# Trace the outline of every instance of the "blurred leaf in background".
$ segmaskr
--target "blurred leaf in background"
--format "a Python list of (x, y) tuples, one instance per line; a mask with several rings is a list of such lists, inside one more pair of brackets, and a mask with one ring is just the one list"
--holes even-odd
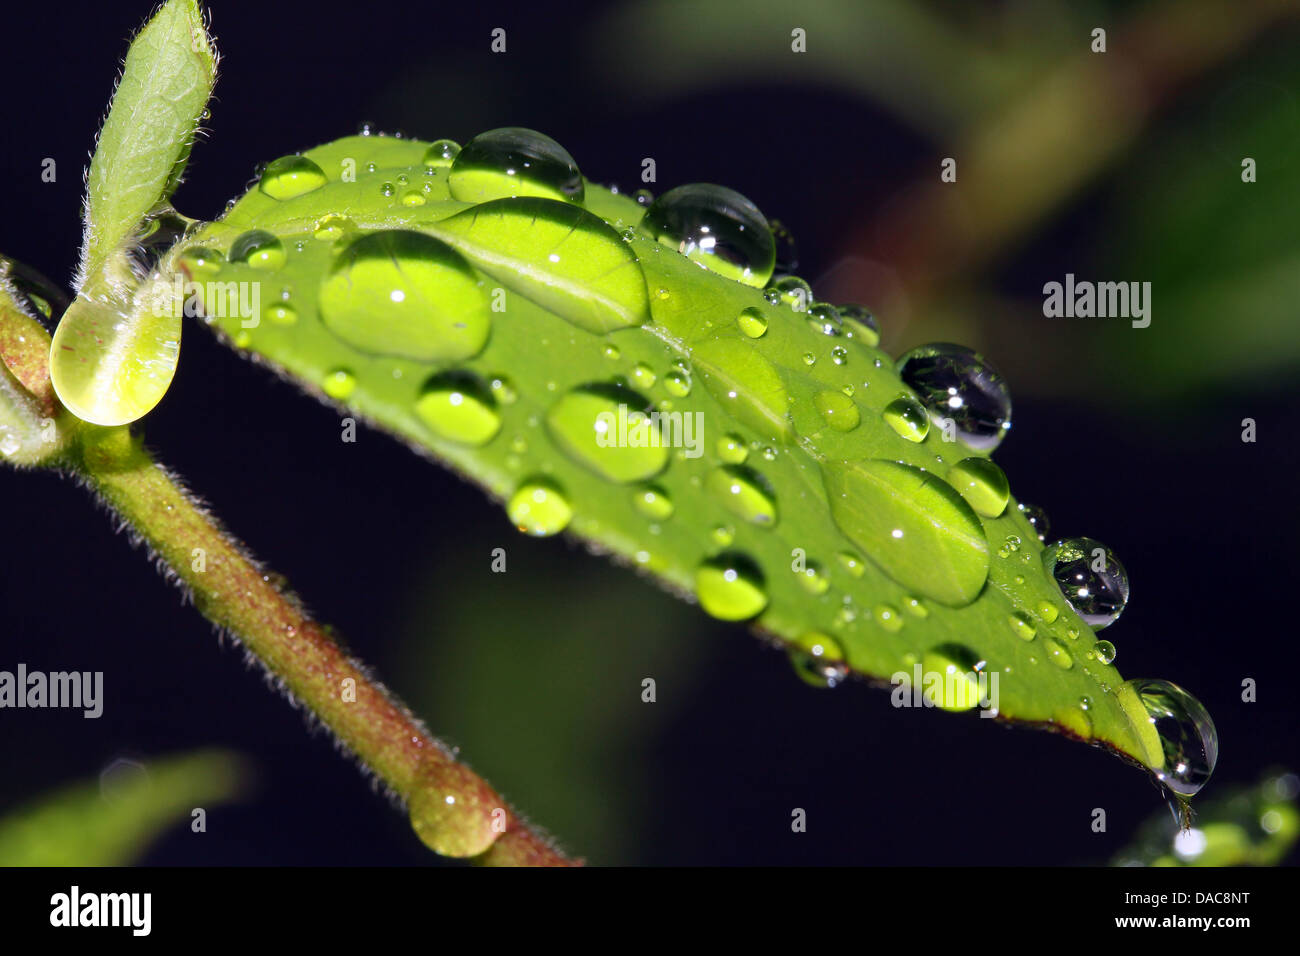
[(149, 848), (149, 844), (169, 828), (190, 823), (194, 809), (210, 810), (237, 797), (246, 775), (235, 755), (222, 751), (203, 751), (151, 761), (147, 766), (131, 761), (115, 761), (95, 780), (75, 784), (43, 796), (0, 817), (0, 866), (118, 866), (133, 863)]

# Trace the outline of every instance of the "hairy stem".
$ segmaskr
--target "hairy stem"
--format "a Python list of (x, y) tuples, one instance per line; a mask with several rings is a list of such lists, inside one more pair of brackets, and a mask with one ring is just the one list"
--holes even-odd
[(124, 428), (86, 427), (70, 466), (140, 536), (192, 594), (196, 606), (211, 622), (237, 636), (296, 701), (301, 701), (404, 803), (420, 797), (422, 790), (432, 791), (437, 799), (465, 808), (458, 814), (441, 814), (433, 833), (420, 831), (426, 842), (442, 852), (495, 864), (562, 865), (571, 862), (505, 807), (490, 785), (456, 760), (388, 689), (337, 644), (325, 627), (310, 618), (298, 599), (257, 563)]

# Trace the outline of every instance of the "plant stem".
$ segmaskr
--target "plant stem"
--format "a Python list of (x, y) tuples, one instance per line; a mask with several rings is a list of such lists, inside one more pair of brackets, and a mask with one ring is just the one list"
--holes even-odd
[(565, 865), (573, 863), (513, 813), (489, 785), (460, 762), (363, 665), (342, 650), (325, 627), (311, 619), (297, 598), (282, 586), (186, 492), (174, 476), (156, 462), (126, 428), (84, 427), (69, 466), (140, 536), (192, 594), (196, 607), (214, 624), (238, 637), (296, 701), (301, 701), (403, 802), (458, 807), (457, 813), (441, 813), (426, 827), (415, 824), (425, 842), (440, 852), (497, 865)]

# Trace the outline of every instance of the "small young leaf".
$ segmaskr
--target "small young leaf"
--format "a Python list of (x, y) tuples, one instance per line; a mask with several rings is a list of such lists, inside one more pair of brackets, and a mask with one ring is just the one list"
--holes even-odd
[(82, 256), (77, 292), (93, 297), (106, 286), (119, 286), (131, 278), (126, 253), (146, 215), (167, 199), (178, 184), (215, 79), (216, 58), (196, 0), (168, 0), (131, 43), (120, 80), (98, 140), (88, 176)]

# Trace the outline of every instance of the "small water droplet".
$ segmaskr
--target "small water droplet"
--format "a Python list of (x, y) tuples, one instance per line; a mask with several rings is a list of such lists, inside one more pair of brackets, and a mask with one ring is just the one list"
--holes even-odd
[(489, 388), (475, 377), (466, 372), (446, 372), (434, 376), (425, 383), (415, 406), (417, 416), (438, 436), (449, 441), (477, 447), (487, 444), (500, 430), (501, 418)]
[(696, 574), (696, 591), (702, 608), (713, 617), (729, 621), (746, 620), (759, 614), (768, 603), (763, 576), (753, 561), (746, 556), (734, 553), (724, 553), (701, 564)]
[[(967, 501), (977, 513), (986, 517), (997, 518), (1005, 510), (1009, 497), (1009, 486), (1005, 475), (995, 463), (986, 458), (972, 457), (963, 460), (952, 466), (948, 474), (948, 481)], [(1020, 540), (1017, 536), (1014, 547), (1005, 549), (1010, 553), (1018, 548)]]
[(281, 268), (286, 263), (286, 255), (281, 241), (271, 233), (261, 230), (252, 230), (243, 233), (233, 241), (228, 258), (234, 263), (244, 263), (255, 269), (269, 271)]
[(1044, 638), (1044, 643), (1049, 661), (1065, 671), (1073, 667), (1073, 659), (1063, 646), (1049, 638)]
[(822, 391), (815, 396), (814, 403), (823, 420), (834, 429), (843, 432), (852, 431), (860, 424), (860, 412), (853, 400), (840, 391)]
[(720, 547), (728, 547), (733, 543), (735, 535), (734, 528), (724, 525), (718, 525), (713, 528), (710, 533), (710, 537), (713, 542)]
[(865, 574), (865, 566), (860, 555), (850, 551), (844, 551), (837, 556), (841, 566), (853, 576), (859, 578)]
[(512, 381), (504, 375), (498, 375), (493, 377), (490, 383), (490, 388), (497, 401), (502, 404), (513, 404), (517, 399), (518, 395)]
[(460, 145), (449, 139), (440, 139), (433, 142), (424, 153), (423, 164), (427, 167), (435, 168), (450, 167), (460, 152)]
[(672, 395), (678, 397), (685, 397), (689, 395), (692, 387), (691, 378), (687, 373), (674, 369), (666, 374), (664, 378), (664, 388)]
[(353, 229), (353, 223), (345, 216), (334, 214), (327, 214), (319, 219), (315, 225), (313, 235), (317, 240), (333, 242), (342, 238)]
[(269, 163), (262, 173), (259, 185), (260, 191), (273, 199), (282, 201), (292, 199), (318, 189), (326, 184), (328, 180), (321, 167), (309, 158), (299, 155), (292, 155), (279, 158)]
[(647, 389), (653, 387), (657, 379), (656, 375), (650, 367), (644, 363), (638, 363), (633, 368), (631, 372), (631, 377), (633, 382), (640, 387)]
[(708, 491), (731, 512), (743, 520), (761, 527), (772, 528), (777, 522), (777, 509), (774, 495), (766, 479), (753, 469), (739, 465), (729, 465), (711, 470), (706, 483)]
[(322, 389), (328, 396), (341, 401), (346, 400), (354, 392), (357, 382), (355, 375), (347, 369), (337, 369), (327, 374), (322, 383)]
[(814, 331), (827, 336), (839, 336), (841, 332), (842, 322), (839, 314), (835, 307), (825, 303), (817, 303), (808, 308), (808, 323)]
[(1046, 542), (1050, 527), (1046, 512), (1038, 506), (1022, 502), (1018, 504), (1018, 508), (1035, 531), (1040, 542)]
[(743, 464), (747, 459), (749, 451), (743, 440), (739, 436), (732, 434), (727, 434), (718, 439), (715, 447), (717, 456), (725, 463), (735, 465)]
[(802, 571), (796, 571), (797, 577), (802, 587), (810, 594), (818, 596), (826, 593), (830, 586), (829, 578), (823, 567), (816, 561), (806, 561)]
[(1105, 640), (1099, 640), (1094, 644), (1093, 653), (1096, 659), (1103, 664), (1112, 664), (1116, 657), (1116, 649), (1112, 642)]
[(909, 441), (920, 442), (926, 438), (930, 425), (930, 420), (923, 406), (911, 396), (901, 396), (885, 406), (881, 416), (893, 429), (897, 434)]
[(804, 634), (790, 644), (791, 661), (797, 675), (811, 686), (823, 688), (834, 688), (846, 678), (849, 672), (842, 648), (834, 638), (821, 632), (813, 631)]
[(873, 615), (876, 622), (887, 631), (896, 632), (902, 629), (904, 622), (897, 609), (887, 604), (878, 604), (873, 609)]
[(923, 677), (922, 694), (932, 705), (948, 711), (958, 712), (972, 709), (980, 703), (981, 695), (978, 675), (979, 659), (970, 649), (958, 644), (943, 644), (926, 651), (921, 658)]
[(774, 292), (774, 300), (769, 297), (773, 304), (783, 304), (795, 312), (806, 313), (810, 308), (813, 302), (812, 290), (807, 282), (796, 276), (783, 276), (772, 280), (771, 288), (765, 291), (765, 297)]
[(873, 314), (866, 307), (856, 304), (846, 304), (838, 307), (839, 314), (844, 323), (846, 331), (863, 344), (874, 347), (878, 345), (880, 340), (880, 332), (878, 323)]
[(533, 536), (549, 536), (559, 533), (567, 526), (572, 517), (572, 508), (566, 496), (558, 486), (544, 478), (533, 478), (521, 484), (511, 497), (507, 505), (508, 518), (520, 531)]
[(1013, 611), (1008, 618), (1014, 633), (1023, 640), (1027, 641), (1031, 641), (1035, 638), (1036, 629), (1034, 625), (1024, 613), (1017, 611)]
[(737, 319), (737, 323), (742, 332), (747, 336), (754, 339), (760, 338), (767, 332), (768, 326), (767, 320), (759, 309), (750, 307), (741, 311)]
[(640, 513), (653, 520), (659, 521), (666, 520), (671, 517), (674, 511), (674, 506), (669, 496), (665, 490), (657, 486), (647, 486), (635, 490), (632, 495), (633, 504)]

